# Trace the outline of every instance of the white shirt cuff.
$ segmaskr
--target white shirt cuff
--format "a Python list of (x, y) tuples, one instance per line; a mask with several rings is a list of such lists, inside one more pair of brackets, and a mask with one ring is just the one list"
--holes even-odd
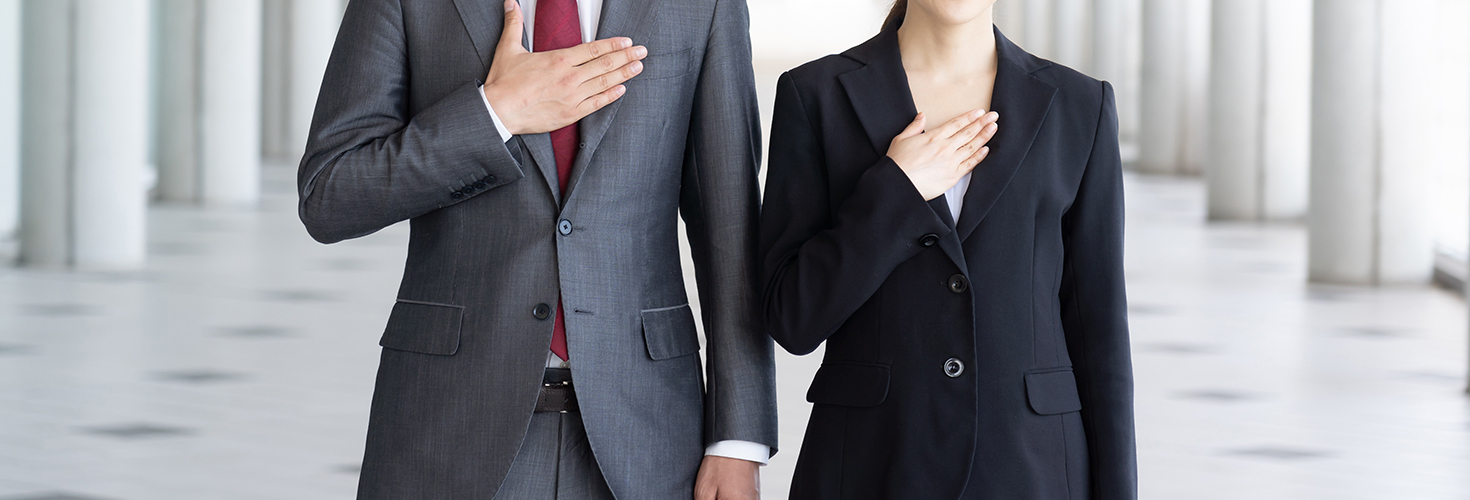
[(770, 448), (765, 445), (753, 442), (737, 440), (725, 440), (714, 443), (706, 448), (705, 456), (718, 456), (755, 462), (766, 466), (770, 456)]
[(491, 106), (487, 98), (484, 93), (483, 85), (479, 87), (482, 100), (497, 130), (504, 142), (509, 142), (512, 136), (507, 128), (503, 123)]

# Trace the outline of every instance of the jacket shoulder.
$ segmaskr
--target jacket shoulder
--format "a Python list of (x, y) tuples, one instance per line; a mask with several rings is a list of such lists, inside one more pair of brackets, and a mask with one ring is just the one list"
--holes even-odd
[(786, 72), (786, 75), (798, 89), (809, 90), (822, 87), (829, 82), (834, 82), (839, 75), (863, 67), (862, 63), (847, 56), (839, 54), (832, 54), (803, 64)]
[(1058, 89), (1058, 97), (1070, 102), (1083, 103), (1091, 103), (1094, 107), (1103, 99), (1103, 85), (1101, 81), (1067, 66), (1048, 61), (1049, 65), (1032, 73), (1034, 77)]

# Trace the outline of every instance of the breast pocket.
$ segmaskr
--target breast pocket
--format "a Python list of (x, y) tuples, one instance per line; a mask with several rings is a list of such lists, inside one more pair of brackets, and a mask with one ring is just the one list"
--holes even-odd
[(386, 329), (380, 341), (380, 345), (385, 348), (418, 353), (448, 356), (456, 353), (460, 343), (462, 318), (464, 306), (406, 300), (400, 299), (393, 307)]
[(692, 47), (656, 54), (650, 54), (643, 59), (644, 70), (631, 81), (636, 82), (658, 80), (682, 76), (692, 73), (696, 66)]

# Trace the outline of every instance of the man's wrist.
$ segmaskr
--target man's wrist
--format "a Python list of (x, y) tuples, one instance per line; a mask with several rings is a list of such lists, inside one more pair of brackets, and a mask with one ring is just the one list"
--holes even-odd
[(495, 126), (503, 142), (509, 142), (514, 134), (510, 131), (509, 127), (505, 124), (491, 103), (487, 89), (487, 85), (480, 86), (480, 94), (487, 110), (490, 115)]
[(770, 448), (762, 444), (748, 441), (734, 440), (723, 440), (710, 445), (706, 448), (705, 456), (716, 456), (749, 461), (761, 465), (767, 465), (770, 455)]

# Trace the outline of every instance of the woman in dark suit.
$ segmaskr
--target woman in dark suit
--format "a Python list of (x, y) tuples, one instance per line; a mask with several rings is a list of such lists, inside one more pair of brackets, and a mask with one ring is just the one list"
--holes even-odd
[(1131, 376), (1123, 269), (1123, 193), (1113, 93), (1108, 84), (1028, 54), (992, 29), (990, 0), (900, 0), (879, 36), (841, 54), (825, 57), (783, 74), (778, 83), (761, 229), (765, 316), (770, 333), (789, 352), (806, 355), (826, 341), (825, 358), (806, 396), (814, 405), (791, 490), (792, 499), (1134, 499), (1137, 491)]

